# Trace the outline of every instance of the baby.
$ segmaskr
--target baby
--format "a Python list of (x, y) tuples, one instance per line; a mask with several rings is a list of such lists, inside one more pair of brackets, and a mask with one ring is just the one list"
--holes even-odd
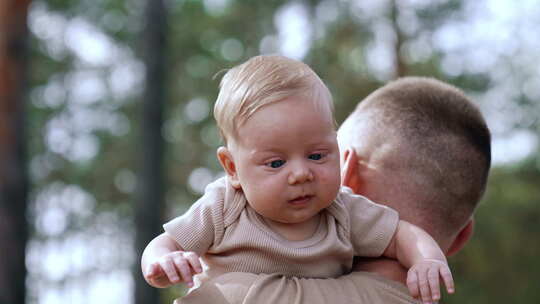
[[(182, 282), (194, 288), (208, 279), (229, 272), (277, 273), (289, 276), (317, 278), (337, 277), (350, 271), (354, 256), (395, 258), (404, 266), (409, 268), (407, 283), (413, 297), (422, 295), (436, 302), (440, 297), (439, 277), (442, 277), (449, 293), (453, 293), (453, 280), (444, 255), (434, 240), (420, 228), (400, 220), (396, 212), (389, 208), (372, 202), (365, 197), (353, 194), (350, 189), (340, 186), (339, 154), (334, 123), (332, 98), (327, 88), (316, 74), (305, 64), (280, 56), (257, 56), (228, 71), (222, 79), (214, 113), (226, 146), (218, 148), (217, 156), (226, 173), (224, 177), (207, 186), (205, 193), (185, 214), (165, 224), (165, 232), (152, 240), (144, 251), (141, 264), (144, 277), (151, 286), (165, 287)], [(204, 273), (200, 259), (209, 267)]]

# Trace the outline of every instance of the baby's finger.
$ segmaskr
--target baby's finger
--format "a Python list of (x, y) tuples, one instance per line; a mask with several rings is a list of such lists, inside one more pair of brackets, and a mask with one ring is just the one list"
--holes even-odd
[(428, 280), (432, 298), (433, 301), (438, 301), (440, 298), (440, 292), (439, 275), (439, 271), (438, 267), (433, 267), (428, 270)]
[(453, 278), (451, 272), (448, 267), (441, 267), (440, 272), (441, 277), (442, 277), (446, 287), (448, 293), (454, 293), (455, 289)]
[(171, 283), (175, 283), (179, 282), (179, 277), (175, 267), (172, 260), (168, 258), (166, 259), (160, 263), (161, 267), (167, 276), (169, 280)]
[(416, 271), (412, 270), (408, 272), (407, 279), (407, 286), (412, 297), (414, 298), (418, 298), (420, 295), (419, 289), (418, 286), (418, 276)]
[(192, 278), (192, 274), (190, 266), (188, 263), (187, 259), (185, 258), (181, 255), (174, 257), (174, 260), (175, 264), (181, 275), (184, 282), (190, 287), (193, 285)]
[(199, 259), (198, 255), (193, 252), (186, 252), (184, 255), (184, 256), (188, 261), (192, 268), (196, 273), (201, 273), (202, 271), (202, 266)]
[(418, 271), (418, 278), (419, 286), (421, 297), (422, 302), (426, 304), (427, 303), (431, 303), (431, 294), (427, 276), (427, 272), (424, 270), (420, 271)]
[(151, 265), (150, 263), (146, 269), (145, 274), (145, 276), (148, 278), (152, 278), (156, 276), (158, 271), (157, 270), (159, 266), (157, 264), (153, 263)]

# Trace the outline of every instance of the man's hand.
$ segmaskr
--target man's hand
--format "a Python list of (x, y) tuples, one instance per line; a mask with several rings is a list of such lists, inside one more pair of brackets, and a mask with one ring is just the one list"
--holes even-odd
[(162, 256), (156, 261), (149, 264), (144, 274), (145, 279), (153, 286), (163, 288), (178, 283), (182, 282), (186, 283), (188, 287), (193, 287), (193, 277), (194, 275), (202, 272), (202, 267), (198, 256), (194, 252), (174, 251)]
[(447, 263), (443, 261), (435, 259), (425, 259), (413, 265), (409, 270), (407, 276), (407, 286), (412, 296), (416, 298), (420, 298), (424, 304), (436, 302), (441, 298), (440, 290), (439, 277), (442, 277), (447, 289), (448, 293), (454, 293), (454, 285), (453, 278)]

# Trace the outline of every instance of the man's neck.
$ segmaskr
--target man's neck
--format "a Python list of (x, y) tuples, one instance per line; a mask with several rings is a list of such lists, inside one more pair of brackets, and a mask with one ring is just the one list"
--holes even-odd
[(407, 269), (402, 266), (398, 261), (390, 259), (382, 258), (355, 258), (354, 264), (353, 271), (365, 271), (378, 274), (390, 280), (396, 281), (405, 285), (406, 285)]

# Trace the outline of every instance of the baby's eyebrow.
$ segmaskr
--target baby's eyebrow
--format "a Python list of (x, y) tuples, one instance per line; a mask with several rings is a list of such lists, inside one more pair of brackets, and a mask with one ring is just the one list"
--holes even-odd
[(251, 151), (250, 152), (249, 154), (251, 158), (261, 158), (274, 155), (278, 153), (277, 151), (271, 149), (259, 150), (255, 149)]
[(255, 147), (252, 149), (252, 153), (280, 153), (282, 150), (282, 148), (278, 147), (265, 146), (263, 147)]
[(309, 145), (309, 149), (314, 150), (328, 150), (331, 148), (331, 144), (329, 142), (325, 141), (319, 141), (319, 142)]

